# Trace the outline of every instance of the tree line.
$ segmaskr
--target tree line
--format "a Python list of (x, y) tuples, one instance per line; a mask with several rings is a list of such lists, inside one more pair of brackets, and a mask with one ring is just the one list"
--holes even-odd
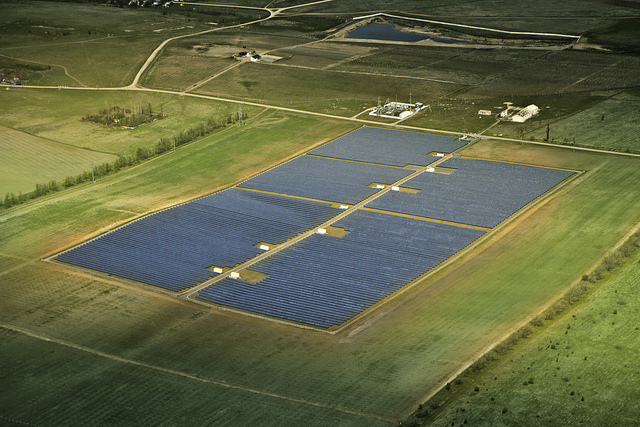
[(138, 164), (153, 157), (175, 149), (196, 139), (204, 136), (228, 125), (236, 123), (239, 117), (243, 120), (247, 118), (246, 113), (240, 113), (241, 117), (236, 114), (230, 114), (222, 118), (211, 117), (206, 122), (182, 131), (170, 137), (163, 137), (151, 147), (139, 147), (133, 155), (119, 155), (115, 161), (94, 166), (91, 170), (86, 171), (74, 176), (69, 176), (60, 182), (54, 180), (41, 184), (36, 184), (34, 191), (27, 193), (7, 193), (1, 203), (0, 208), (4, 209), (27, 202), (29, 200), (87, 182), (92, 182), (99, 178), (116, 173), (124, 168)]

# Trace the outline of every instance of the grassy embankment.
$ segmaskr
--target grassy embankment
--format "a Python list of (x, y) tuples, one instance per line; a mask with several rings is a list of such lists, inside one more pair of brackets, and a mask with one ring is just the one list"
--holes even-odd
[[(202, 308), (153, 293), (36, 261), (41, 258), (142, 213), (227, 186), (320, 141), (316, 134), (330, 139), (354, 127), (344, 123), (272, 112), (243, 127), (230, 128), (176, 152), (91, 185), (3, 212), (2, 262), (6, 269), (2, 277), (6, 297), (1, 301), (0, 322), (120, 357), (189, 374), (214, 382), (208, 383), (183, 376), (159, 374), (157, 370), (126, 364), (126, 376), (113, 360), (96, 361), (95, 355), (25, 338), (13, 338), (26, 345), (21, 355), (14, 340), (4, 344), (13, 357), (3, 362), (13, 367), (15, 358), (29, 360), (14, 378), (42, 373), (43, 359), (29, 351), (39, 348), (52, 354), (57, 367), (51, 372), (51, 381), (38, 381), (3, 399), (2, 416), (23, 422), (70, 425), (120, 417), (120, 402), (141, 399), (150, 390), (164, 390), (158, 399), (148, 399), (143, 407), (127, 406), (132, 423), (142, 423), (149, 412), (161, 419), (179, 422), (184, 413), (180, 408), (202, 408), (189, 411), (190, 420), (228, 422), (244, 418), (275, 425), (296, 425), (302, 421), (321, 426), (340, 418), (351, 425), (374, 425), (401, 418), (418, 405), (423, 396), (479, 354), (491, 342), (506, 336), (514, 325), (532, 315), (590, 268), (639, 219), (640, 203), (635, 184), (638, 178), (637, 160), (550, 148), (483, 142), (467, 150), (469, 155), (535, 163), (588, 171), (582, 177), (499, 234), (500, 238), (409, 292), (335, 337), (237, 315)], [(68, 365), (88, 364), (97, 377), (68, 376)], [(180, 394), (185, 382), (197, 381), (199, 394)], [(99, 382), (101, 394), (79, 393), (78, 383), (90, 388)], [(232, 391), (215, 382), (238, 387)]]

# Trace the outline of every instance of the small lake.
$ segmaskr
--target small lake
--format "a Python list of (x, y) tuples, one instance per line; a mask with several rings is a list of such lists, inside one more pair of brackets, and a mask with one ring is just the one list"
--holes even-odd
[(469, 44), (469, 41), (440, 37), (438, 36), (432, 37), (426, 34), (410, 32), (399, 31), (394, 24), (380, 23), (366, 25), (347, 34), (346, 38), (377, 40), (404, 42), (414, 42), (429, 39), (437, 43), (450, 44)]
[(405, 32), (397, 30), (395, 25), (384, 23), (378, 23), (374, 24), (370, 24), (359, 28), (347, 34), (346, 38), (366, 39), (390, 41), (409, 42), (416, 42), (430, 38), (428, 35), (410, 32)]

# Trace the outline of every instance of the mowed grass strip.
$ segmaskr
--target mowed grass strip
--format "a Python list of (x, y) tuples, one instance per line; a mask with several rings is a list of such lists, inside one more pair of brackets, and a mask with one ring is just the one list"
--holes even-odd
[(69, 176), (74, 176), (101, 164), (114, 161), (117, 157), (111, 154), (103, 153), (70, 146), (41, 138), (22, 132), (0, 126), (0, 151), (3, 155), (0, 159), (0, 194), (26, 192), (33, 191), (36, 184), (44, 184), (54, 180), (60, 181)]

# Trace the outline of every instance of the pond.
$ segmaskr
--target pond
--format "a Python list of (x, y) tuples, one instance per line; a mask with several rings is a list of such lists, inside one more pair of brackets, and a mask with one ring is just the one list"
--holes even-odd
[(366, 39), (390, 41), (411, 42), (416, 42), (422, 40), (429, 39), (428, 35), (410, 32), (405, 32), (397, 30), (395, 25), (384, 23), (377, 23), (375, 24), (370, 24), (359, 28), (347, 34), (346, 38)]

